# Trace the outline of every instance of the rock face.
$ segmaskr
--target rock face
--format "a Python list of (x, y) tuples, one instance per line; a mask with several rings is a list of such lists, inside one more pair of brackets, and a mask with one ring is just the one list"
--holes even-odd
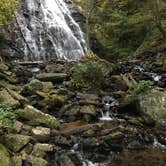
[(22, 110), (18, 112), (19, 116), (30, 121), (31, 122), (35, 124), (39, 124), (43, 125), (47, 127), (53, 128), (57, 128), (59, 125), (59, 123), (57, 119), (52, 116), (48, 114), (46, 114), (40, 111), (29, 105), (28, 105)]
[(163, 89), (158, 89), (156, 88), (144, 94), (139, 96), (140, 111), (143, 112), (144, 116), (148, 116), (155, 121), (157, 126), (160, 128), (166, 129), (166, 91)]
[(11, 166), (9, 155), (7, 150), (1, 143), (0, 146), (0, 165), (3, 166)]

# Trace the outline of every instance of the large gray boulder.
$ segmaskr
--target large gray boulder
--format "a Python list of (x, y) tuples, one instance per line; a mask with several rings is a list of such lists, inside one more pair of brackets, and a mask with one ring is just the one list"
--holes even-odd
[(155, 88), (143, 94), (139, 95), (139, 108), (141, 112), (145, 118), (145, 119), (149, 119), (153, 120), (158, 128), (159, 129), (164, 130), (166, 133), (166, 90), (164, 89), (159, 88)]

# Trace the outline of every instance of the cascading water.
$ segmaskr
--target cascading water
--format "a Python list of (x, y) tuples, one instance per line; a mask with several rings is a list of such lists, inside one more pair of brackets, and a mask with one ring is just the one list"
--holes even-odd
[(101, 113), (101, 117), (99, 119), (102, 121), (109, 121), (113, 120), (113, 115), (112, 114), (114, 113), (111, 112), (111, 108), (115, 106), (118, 106), (119, 105), (118, 101), (113, 98), (109, 96), (104, 96), (102, 99), (103, 110), (102, 108)]
[(87, 52), (86, 43), (84, 39), (84, 35), (79, 26), (73, 19), (69, 10), (66, 4), (63, 0), (25, 0), (23, 3), (23, 11), (17, 15), (17, 21), (21, 34), (21, 39), (18, 40), (19, 44), (21, 43), (24, 54), (23, 60), (27, 61), (29, 60), (33, 61), (48, 60), (54, 59), (77, 60)]

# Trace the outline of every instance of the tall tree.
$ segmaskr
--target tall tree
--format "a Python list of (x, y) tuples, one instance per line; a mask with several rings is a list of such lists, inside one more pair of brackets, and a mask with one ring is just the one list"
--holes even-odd
[(156, 25), (156, 26), (163, 36), (165, 39), (166, 37), (166, 32), (162, 24), (162, 20), (161, 15), (160, 6), (162, 5), (162, 1), (160, 0), (149, 0), (148, 3), (148, 4), (150, 8), (151, 12), (154, 22)]

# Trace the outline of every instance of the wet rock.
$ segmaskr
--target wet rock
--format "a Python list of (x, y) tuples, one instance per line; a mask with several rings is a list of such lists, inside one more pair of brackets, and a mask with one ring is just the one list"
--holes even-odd
[(6, 148), (1, 144), (0, 145), (0, 165), (3, 166), (11, 166), (11, 164), (9, 154)]
[(7, 90), (4, 89), (0, 91), (0, 106), (13, 107), (18, 107), (20, 105), (19, 101), (15, 99), (11, 96)]
[(69, 156), (65, 155), (61, 155), (58, 160), (59, 165), (62, 166), (76, 166), (72, 160), (71, 160)]
[(31, 138), (32, 137), (24, 135), (16, 134), (7, 134), (9, 135), (5, 135), (3, 138), (3, 141), (6, 146), (7, 147), (13, 151), (15, 152), (19, 152), (22, 148), (30, 142)]
[(45, 144), (37, 143), (36, 145), (35, 143), (32, 153), (32, 155), (38, 157), (44, 158), (48, 152), (52, 152), (54, 149), (54, 145), (50, 144)]
[(37, 140), (40, 142), (40, 141), (45, 142), (43, 141), (48, 141), (51, 133), (51, 129), (49, 128), (39, 127), (35, 127), (37, 128), (33, 128), (32, 131), (32, 136)]
[(43, 73), (36, 75), (37, 76), (35, 77), (41, 81), (48, 82), (46, 81), (57, 82), (62, 82), (67, 79), (67, 74), (63, 73)]
[(40, 124), (50, 128), (57, 128), (59, 127), (59, 123), (57, 119), (54, 117), (48, 114), (46, 114), (35, 108), (29, 105), (27, 105), (24, 109), (18, 112), (18, 114), (20, 117), (28, 120), (35, 125)]

